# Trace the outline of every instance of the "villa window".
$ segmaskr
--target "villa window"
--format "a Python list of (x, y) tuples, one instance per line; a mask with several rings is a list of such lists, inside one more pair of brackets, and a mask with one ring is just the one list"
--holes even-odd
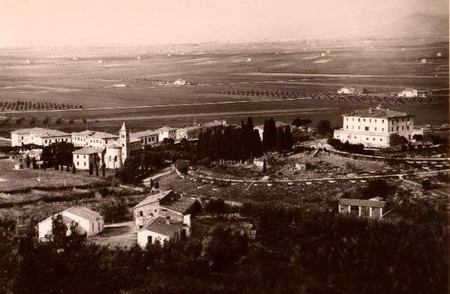
[(368, 136), (366, 139), (367, 140), (369, 140)]
[(407, 126), (407, 130), (409, 130), (409, 126)]
[(384, 128), (382, 128), (383, 133), (384, 132)]
[(360, 126), (358, 126), (358, 130), (360, 130)]
[(365, 131), (369, 131), (369, 127), (365, 127)]
[(377, 127), (375, 127), (375, 131), (377, 131)]
[(348, 125), (346, 125), (346, 129), (348, 129)]
[(358, 117), (358, 122), (360, 122), (360, 119)]
[(399, 127), (397, 125), (396, 130), (399, 131)]
[(380, 141), (382, 141), (382, 138), (380, 138)]
[(404, 130), (404, 126), (402, 126), (402, 130)]
[(363, 123), (364, 122), (367, 120), (363, 119)]
[(382, 123), (384, 123), (384, 120), (382, 120)]
[(92, 223), (92, 230), (93, 232), (95, 228), (94, 227), (94, 223)]

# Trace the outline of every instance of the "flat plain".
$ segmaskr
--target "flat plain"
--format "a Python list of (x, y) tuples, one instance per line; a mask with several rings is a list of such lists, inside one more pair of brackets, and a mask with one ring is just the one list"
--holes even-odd
[[(175, 47), (165, 51), (157, 51), (146, 48), (84, 48), (80, 49), (46, 48), (2, 49), (0, 61), (0, 102), (25, 101), (83, 105), (81, 109), (27, 111), (3, 110), (0, 115), (13, 118), (1, 127), (2, 135), (16, 128), (34, 124), (41, 125), (43, 117), (51, 117), (48, 127), (70, 131), (83, 129), (87, 127), (113, 131), (120, 126), (122, 121), (127, 121), (133, 130), (151, 129), (166, 125), (179, 126), (191, 124), (195, 118), (197, 122), (225, 119), (232, 124), (250, 115), (258, 124), (270, 116), (289, 122), (296, 116), (308, 117), (314, 120), (328, 119), (337, 127), (341, 122), (340, 114), (355, 109), (376, 106), (376, 101), (363, 99), (348, 101), (326, 99), (327, 95), (334, 95), (339, 88), (347, 84), (368, 89), (375, 95), (386, 98), (390, 109), (413, 112), (416, 117), (416, 125), (448, 123), (448, 98), (449, 76), (448, 42), (435, 41), (410, 44), (406, 41), (387, 41), (314, 45), (288, 44), (278, 51), (276, 46), (246, 46), (232, 50), (226, 46), (222, 50), (205, 48), (201, 45), (189, 47)], [(390, 95), (405, 88), (413, 88), (435, 90), (433, 95), (443, 99), (428, 103), (390, 102)], [(186, 85), (176, 86), (172, 83), (178, 79), (186, 80)], [(312, 95), (325, 95), (325, 99), (311, 99)], [(63, 118), (63, 122), (51, 123), (58, 118)], [(421, 58), (428, 58), (427, 63), (422, 63)], [(16, 119), (22, 117), (26, 119), (21, 122)]]

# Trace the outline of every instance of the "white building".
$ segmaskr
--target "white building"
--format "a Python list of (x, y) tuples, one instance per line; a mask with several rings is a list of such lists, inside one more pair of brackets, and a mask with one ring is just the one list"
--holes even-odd
[(183, 228), (183, 224), (178, 222), (172, 222), (169, 218), (159, 217), (154, 217), (138, 232), (137, 237), (137, 241), (140, 246), (144, 248), (149, 244), (154, 244), (159, 242), (160, 245), (162, 245), (166, 242), (172, 241), (176, 242), (186, 237)]
[(76, 150), (72, 153), (73, 157), (73, 162), (76, 168), (76, 169), (83, 170), (88, 170), (91, 164), (92, 164), (94, 168), (96, 164), (99, 168), (103, 163), (101, 159), (104, 149), (101, 149), (89, 147), (84, 147), (84, 148), (77, 150)]
[(103, 132), (95, 132), (87, 138), (87, 146), (95, 148), (104, 148), (109, 144), (117, 140), (120, 136), (116, 135)]
[[(98, 213), (85, 207), (78, 206), (76, 207), (72, 207), (63, 211), (59, 213), (62, 217), (64, 222), (69, 229), (72, 224), (75, 223), (77, 224), (76, 230), (78, 234), (86, 234), (86, 237), (90, 237), (95, 235), (102, 231), (104, 227), (104, 220), (102, 216)], [(52, 224), (53, 218), (58, 214), (55, 214), (38, 223), (38, 234), (39, 240), (48, 240), (52, 235)], [(73, 233), (68, 230), (67, 234), (69, 235)]]
[(183, 86), (187, 84), (186, 80), (180, 79), (175, 80), (173, 83), (175, 86)]
[(343, 198), (339, 200), (338, 209), (339, 213), (346, 214), (351, 214), (357, 216), (371, 218), (375, 219), (379, 219), (383, 218), (383, 211), (387, 201), (382, 201), (379, 197), (375, 197), (368, 200), (356, 199), (347, 199)]
[(74, 146), (75, 147), (88, 147), (88, 138), (94, 134), (96, 132), (89, 130), (84, 130), (86, 131), (78, 132), (72, 132), (71, 135), (71, 139)]
[(174, 128), (166, 126), (165, 126), (155, 130), (158, 134), (158, 138), (161, 143), (165, 138), (176, 140), (176, 131), (178, 131)]
[(71, 142), (71, 135), (67, 133), (56, 130), (47, 129), (41, 128), (29, 128), (27, 129), (21, 129), (11, 132), (11, 146), (21, 146), (29, 144), (33, 144), (41, 146), (48, 146), (53, 143), (64, 142)]
[(343, 115), (343, 128), (334, 131), (334, 138), (339, 140), (344, 143), (347, 141), (352, 144), (362, 144), (367, 147), (385, 148), (390, 146), (389, 137), (393, 134), (397, 134), (404, 137), (409, 140), (412, 140), (413, 128), (413, 115), (408, 113), (389, 110), (380, 105), (376, 108), (371, 108), (363, 110), (356, 110), (350, 113)]
[(407, 88), (397, 94), (398, 97), (410, 98), (415, 97), (428, 97), (429, 95), (429, 91), (427, 90), (415, 89), (409, 88)]
[(134, 133), (131, 133), (131, 137), (134, 138), (139, 139), (142, 143), (143, 146), (152, 145), (157, 144), (159, 141), (159, 133), (155, 131), (151, 130), (147, 130), (143, 131)]
[[(134, 207), (135, 231), (138, 231), (138, 244), (144, 248), (148, 242), (155, 243), (156, 239), (162, 243), (167, 240), (172, 240), (176, 241), (182, 238), (190, 236), (191, 230), (191, 215), (195, 213), (197, 208), (198, 203), (195, 198), (184, 197), (176, 194), (171, 191), (167, 191), (151, 195)], [(163, 228), (170, 230), (165, 232)]]
[(360, 94), (360, 92), (357, 88), (350, 86), (345, 86), (338, 90), (337, 89), (337, 94), (351, 95), (355, 95)]

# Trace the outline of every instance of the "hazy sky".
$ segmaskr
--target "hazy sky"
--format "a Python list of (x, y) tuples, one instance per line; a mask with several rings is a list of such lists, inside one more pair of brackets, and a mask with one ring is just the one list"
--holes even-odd
[(448, 13), (448, 0), (255, 0), (65, 0), (0, 0), (0, 46), (49, 45), (136, 44), (242, 40), (279, 40), (309, 38), (325, 38), (348, 35), (417, 13), (436, 14)]

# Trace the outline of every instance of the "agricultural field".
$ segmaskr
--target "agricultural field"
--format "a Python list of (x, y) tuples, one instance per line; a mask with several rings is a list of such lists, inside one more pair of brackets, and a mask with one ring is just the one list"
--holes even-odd
[[(409, 111), (415, 114), (417, 124), (442, 124), (448, 122), (448, 43), (435, 41), (412, 44), (404, 41), (379, 41), (372, 44), (325, 44), (313, 45), (297, 44), (245, 47), (234, 48), (225, 46), (214, 49), (202, 46), (159, 49), (141, 48), (133, 50), (129, 48), (80, 48), (72, 51), (59, 48), (50, 51), (44, 48), (15, 50), (2, 49), (0, 85), (0, 101), (7, 106), (0, 114), (10, 119), (0, 127), (3, 133), (28, 125), (43, 126), (70, 131), (85, 129), (87, 120), (88, 127), (112, 131), (126, 120), (135, 131), (167, 125), (179, 126), (191, 124), (196, 117), (198, 122), (224, 118), (231, 123), (238, 123), (242, 118), (251, 115), (258, 124), (270, 116), (289, 122), (296, 116), (308, 116), (314, 120), (329, 119), (338, 127), (341, 114), (354, 109), (377, 105), (382, 97), (391, 109)], [(344, 85), (351, 85), (368, 88), (377, 99), (332, 99), (331, 94)], [(408, 87), (437, 90), (431, 99), (391, 99), (389, 95)], [(173, 82), (179, 79), (186, 80), (186, 85), (175, 86)], [(418, 61), (425, 56), (432, 60), (424, 65)], [(22, 104), (17, 105), (17, 101), (27, 102), (27, 108)], [(273, 93), (273, 95), (257, 95), (252, 93)]]

